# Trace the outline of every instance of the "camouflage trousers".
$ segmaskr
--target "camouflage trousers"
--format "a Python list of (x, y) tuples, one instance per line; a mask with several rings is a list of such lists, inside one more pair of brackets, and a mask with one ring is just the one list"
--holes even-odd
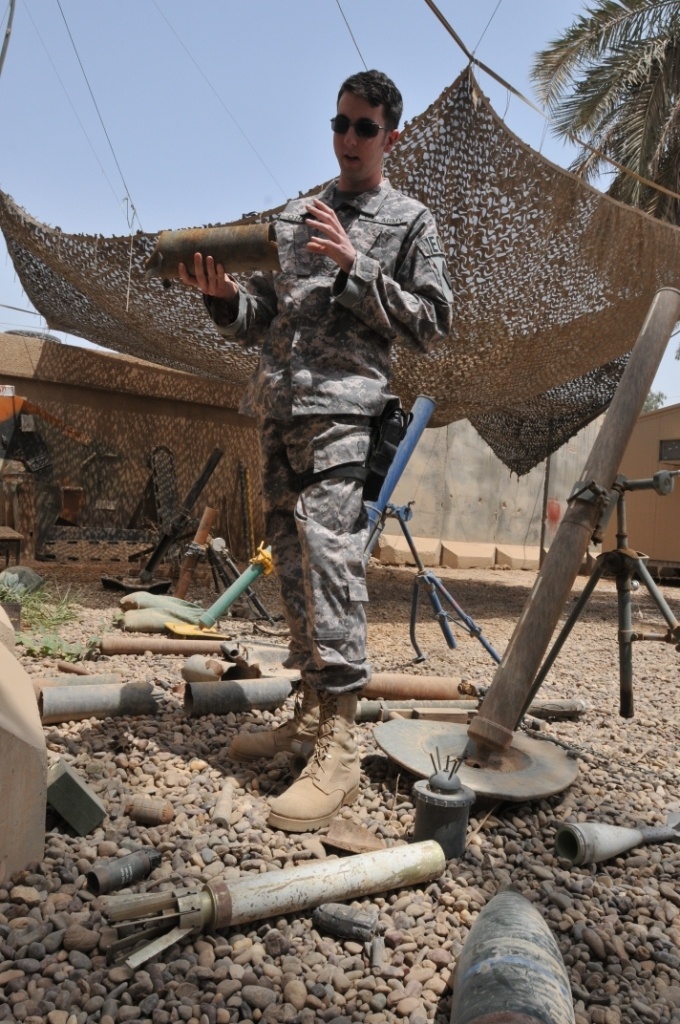
[(370, 443), (371, 418), (348, 416), (303, 416), (288, 420), (265, 419), (261, 431), (266, 542), (270, 544), (291, 636), (287, 666), (300, 669), (303, 679), (316, 689), (338, 693), (358, 690), (371, 676), (366, 654), (366, 618), (364, 605), (368, 599), (363, 554), (367, 533), (367, 520), (362, 497), (363, 482), (343, 477), (326, 478), (303, 486), (302, 473), (317, 473), (345, 463), (364, 463)]

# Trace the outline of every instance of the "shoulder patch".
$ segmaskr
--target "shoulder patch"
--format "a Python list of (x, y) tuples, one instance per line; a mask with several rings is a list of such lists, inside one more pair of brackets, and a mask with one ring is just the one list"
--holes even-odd
[(442, 243), (438, 235), (430, 235), (419, 240), (418, 245), (422, 254), (428, 258), (441, 257), (445, 258), (445, 254)]

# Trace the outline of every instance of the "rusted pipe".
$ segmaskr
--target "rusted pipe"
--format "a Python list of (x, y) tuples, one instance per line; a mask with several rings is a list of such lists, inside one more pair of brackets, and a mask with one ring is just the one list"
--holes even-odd
[(680, 316), (680, 291), (664, 287), (655, 295), (615, 395), (564, 517), (549, 550), (524, 609), (478, 714), (468, 728), (467, 758), (486, 764), (492, 751), (502, 751), (508, 747), (525, 708), (533, 696), (532, 686), (560, 616), (565, 605), (602, 512), (598, 496), (609, 497), (623, 455), (654, 378), (672, 332)]
[(403, 673), (374, 673), (369, 681), (359, 693), (362, 698), (369, 698), (428, 700), (464, 700), (477, 695), (477, 690), (473, 684), (454, 676), (422, 676)]
[(223, 640), (204, 638), (192, 640), (163, 638), (159, 636), (137, 637), (115, 634), (105, 634), (98, 643), (100, 653), (106, 655), (143, 655), (147, 653), (167, 655), (172, 654), (186, 656), (197, 654), (221, 655)]
[(178, 599), (185, 598), (199, 560), (204, 552), (207, 542), (218, 516), (218, 510), (207, 506), (204, 511), (193, 540), (185, 554), (182, 562), (178, 581), (174, 591), (174, 596)]
[(38, 688), (36, 693), (41, 720), (43, 724), (51, 724), (95, 718), (149, 715), (155, 715), (159, 709), (154, 698), (152, 684), (145, 682), (118, 685), (112, 684), (104, 685), (52, 687)]
[(280, 271), (280, 266), (274, 226), (269, 223), (227, 225), (209, 228), (195, 228), (161, 232), (154, 249), (145, 265), (145, 279), (160, 278), (164, 280), (178, 278), (180, 263), (184, 263), (189, 273), (193, 273), (194, 255), (199, 252), (205, 257), (210, 255), (229, 273), (244, 273), (259, 270)]

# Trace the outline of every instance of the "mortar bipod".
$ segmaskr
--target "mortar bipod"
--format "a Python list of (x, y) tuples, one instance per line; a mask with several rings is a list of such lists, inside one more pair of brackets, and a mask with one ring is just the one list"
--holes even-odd
[[(415, 663), (419, 663), (425, 660), (427, 656), (420, 647), (416, 638), (416, 629), (419, 594), (421, 589), (425, 590), (444, 637), (450, 649), (455, 649), (457, 645), (450, 624), (452, 616), (469, 635), (477, 639), (498, 665), (501, 661), (501, 657), (482, 633), (482, 629), (461, 607), (444, 586), (441, 580), (433, 571), (426, 568), (417, 550), (412, 536), (406, 524), (412, 517), (412, 501), (406, 506), (397, 506), (387, 502), (384, 515), (397, 518), (417, 569), (413, 585), (410, 624), (410, 641), (416, 653)], [(440, 599), (444, 600), (450, 611), (445, 610)]]
[[(674, 479), (680, 472), (663, 470), (649, 478), (630, 480), (623, 476), (617, 476), (612, 488), (612, 493), (618, 495), (616, 501), (617, 519), (616, 550), (601, 553), (596, 560), (595, 566), (581, 594), (565, 622), (535, 679), (523, 710), (523, 715), (540, 688), (568, 636), (604, 573), (608, 572), (615, 577), (617, 590), (620, 693), (620, 717), (633, 718), (634, 711), (632, 661), (632, 642), (642, 640), (674, 643), (680, 652), (680, 625), (663, 597), (645, 564), (647, 556), (628, 547), (625, 492), (652, 488), (661, 496), (667, 496), (674, 489)], [(635, 576), (646, 588), (668, 626), (667, 633), (648, 632), (632, 629), (631, 596)], [(601, 538), (608, 517), (606, 509), (593, 535)]]

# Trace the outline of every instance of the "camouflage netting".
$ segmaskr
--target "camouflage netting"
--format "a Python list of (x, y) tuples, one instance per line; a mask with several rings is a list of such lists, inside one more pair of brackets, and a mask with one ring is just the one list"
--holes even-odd
[[(609, 199), (523, 145), (493, 112), (467, 71), (426, 111), (407, 125), (388, 165), (393, 184), (426, 203), (435, 213), (449, 261), (455, 296), (455, 318), (450, 338), (428, 356), (402, 345), (394, 354), (394, 385), (407, 407), (420, 392), (430, 395), (438, 402), (432, 426), (467, 417), (508, 467), (523, 474), (557, 448), (608, 405), (655, 292), (662, 286), (680, 286), (680, 231)], [(176, 284), (165, 290), (157, 279), (147, 283), (142, 270), (156, 238), (148, 234), (114, 238), (66, 234), (36, 222), (0, 192), (0, 224), (23, 288), (52, 329), (66, 331), (118, 351), (189, 372), (225, 379), (240, 390), (252, 371), (257, 354), (222, 340), (213, 330), (197, 293)], [(272, 210), (253, 219), (267, 219)]]

